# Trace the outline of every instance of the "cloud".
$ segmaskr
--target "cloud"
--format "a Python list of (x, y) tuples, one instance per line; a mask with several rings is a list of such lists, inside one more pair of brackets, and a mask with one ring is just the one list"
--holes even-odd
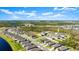
[(45, 13), (42, 13), (42, 14), (35, 18), (35, 19), (42, 20), (55, 20), (64, 19), (65, 15), (60, 13), (54, 14), (53, 12), (51, 15), (48, 13), (44, 15), (41, 15)]
[(39, 15), (38, 16), (37, 11), (33, 11), (33, 10), (29, 12), (25, 11), (26, 10), (17, 11), (13, 11), (2, 9), (0, 11), (6, 13), (6, 14), (10, 14), (12, 20), (13, 19), (26, 19), (30, 18), (37, 19), (49, 19), (59, 17), (63, 15), (59, 14), (54, 14), (54, 12), (51, 12), (47, 11), (49, 12), (44, 12)]
[(26, 15), (27, 17), (36, 16), (36, 12), (35, 11), (27, 12), (23, 10), (21, 11), (15, 11), (14, 14), (22, 15)]
[(70, 11), (74, 11), (78, 9), (71, 7), (63, 7), (65, 8), (61, 8), (61, 10)]
[(26, 13), (27, 17), (37, 16), (36, 15), (35, 13)]
[(21, 11), (14, 11), (14, 14), (25, 14), (25, 11), (23, 10)]
[(77, 10), (77, 8), (69, 7), (64, 7), (58, 8), (60, 7), (55, 7), (54, 10), (58, 10), (67, 11), (73, 11)]
[(50, 20), (60, 20), (65, 19), (66, 15), (60, 13), (56, 13), (58, 14), (55, 14), (48, 16), (43, 17), (43, 19)]
[(51, 15), (54, 13), (52, 12), (44, 12), (46, 13), (42, 13), (42, 15), (46, 16)]
[(31, 16), (35, 16), (36, 15), (36, 11), (31, 12), (33, 11), (29, 12), (24, 11), (26, 10), (16, 11), (11, 11), (3, 9), (0, 9), (0, 12), (2, 12), (6, 14), (15, 15), (26, 15), (30, 17)]
[(60, 13), (53, 15), (53, 17), (60, 17), (65, 15), (62, 14), (58, 14)]
[(26, 12), (25, 10), (18, 11), (14, 10), (16, 11), (12, 11), (4, 9), (0, 9), (0, 12), (3, 12), (6, 16), (6, 14), (10, 15), (7, 17), (10, 19), (25, 19), (29, 18), (34, 17), (37, 15), (37, 12), (35, 11)]
[(21, 17), (19, 17), (15, 15), (14, 15), (10, 18), (15, 19), (19, 19)]
[(0, 9), (0, 12), (2, 12), (6, 14), (12, 14), (14, 13), (8, 10), (2, 9)]
[[(74, 15), (73, 13), (76, 9), (77, 11), (77, 8), (69, 7), (55, 7), (52, 11), (52, 7), (50, 11), (48, 10), (47, 12), (43, 12), (41, 9), (40, 13), (38, 10), (32, 10), (28, 12), (27, 10), (23, 9), (18, 11), (16, 10), (13, 11), (5, 9), (0, 9), (0, 12), (3, 12), (5, 14), (3, 15), (9, 14), (7, 18), (14, 19), (19, 19), (20, 20), (21, 19), (26, 20), (24, 19), (32, 20), (30, 19), (36, 20), (34, 19), (39, 20), (47, 20), (51, 19), (49, 20), (53, 19), (51, 20), (55, 19), (59, 20), (58, 19), (69, 19), (70, 17), (71, 15), (72, 17), (72, 13)], [(72, 12), (71, 13), (71, 11), (72, 11)], [(79, 12), (78, 11), (78, 13), (79, 13)], [(75, 16), (73, 16), (73, 17), (74, 17)], [(68, 18), (66, 18), (66, 17), (67, 17)]]

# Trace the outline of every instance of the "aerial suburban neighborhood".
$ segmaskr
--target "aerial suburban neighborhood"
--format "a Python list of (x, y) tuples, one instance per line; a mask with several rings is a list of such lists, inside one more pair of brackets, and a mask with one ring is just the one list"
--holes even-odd
[(61, 7), (33, 7), (34, 8), (30, 7), (25, 8), (21, 7), (0, 7), (0, 51), (78, 51), (79, 49), (79, 21), (77, 16), (79, 16), (79, 12), (75, 12), (79, 10), (79, 8), (71, 7), (67, 8)]
[[(11, 50), (18, 51), (74, 51), (77, 49), (75, 48), (73, 47), (77, 45), (73, 45), (75, 41), (73, 43), (72, 39), (73, 41), (72, 32), (73, 34), (75, 30), (75, 34), (77, 33), (78, 35), (78, 25), (59, 25), (51, 26), (50, 24), (48, 28), (48, 26), (40, 25), (38, 24), (41, 22), (37, 22), (37, 25), (33, 24), (34, 23), (30, 24), (32, 23), (26, 23), (25, 20), (22, 24), (18, 25), (15, 23), (16, 25), (14, 26), (10, 24), (10, 26), (7, 25), (6, 27), (2, 26), (1, 26), (0, 30), (2, 31), (0, 31), (1, 35), (0, 33), (1, 38), (6, 39), (6, 38), (8, 39), (7, 42), (9, 42), (11, 49)], [(15, 20), (14, 22), (16, 22)], [(69, 43), (68, 41), (69, 39)], [(77, 41), (76, 43), (78, 43)], [(7, 24), (7, 21), (6, 22)], [(3, 23), (4, 25), (4, 22)]]

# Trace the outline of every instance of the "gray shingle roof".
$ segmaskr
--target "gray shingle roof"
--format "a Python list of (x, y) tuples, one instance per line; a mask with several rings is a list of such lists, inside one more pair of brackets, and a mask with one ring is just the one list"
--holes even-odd
[(39, 48), (32, 48), (34, 49), (30, 49), (30, 51), (43, 51)]
[(66, 46), (62, 46), (57, 49), (60, 51), (65, 51), (69, 49), (69, 48), (64, 47)]
[(55, 43), (57, 44), (51, 45), (56, 48), (63, 46), (61, 44)]

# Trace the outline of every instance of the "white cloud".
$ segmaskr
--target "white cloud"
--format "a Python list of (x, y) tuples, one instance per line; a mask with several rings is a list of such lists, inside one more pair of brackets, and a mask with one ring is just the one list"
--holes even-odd
[(70, 7), (66, 7), (58, 8), (60, 7), (55, 7), (54, 10), (58, 10), (69, 11), (74, 11), (78, 9), (76, 8)]
[(44, 13), (41, 14), (45, 16), (48, 15), (52, 15), (54, 13), (52, 12), (46, 12)]
[(4, 12), (6, 14), (14, 15), (18, 14), (19, 15), (23, 15), (34, 16), (36, 15), (36, 11), (26, 12), (25, 10), (19, 11), (13, 11), (2, 9), (0, 9), (0, 12)]
[(55, 20), (64, 19), (65, 15), (64, 15), (60, 13), (56, 13), (58, 14), (47, 15), (49, 16), (45, 15), (43, 15), (45, 16), (41, 15), (35, 18), (35, 19), (42, 20)]
[(60, 17), (65, 15), (62, 14), (57, 14), (53, 15), (53, 17)]
[(15, 11), (14, 14), (23, 15), (28, 16), (26, 17), (36, 16), (36, 11), (27, 12), (23, 10), (21, 11)]
[(0, 11), (5, 13), (8, 14), (12, 14), (14, 13), (8, 10), (2, 9), (0, 9)]
[(77, 8), (69, 7), (63, 7), (65, 8), (61, 8), (61, 10), (71, 11), (75, 11), (76, 9)]
[(16, 11), (12, 11), (4, 9), (0, 9), (0, 12), (4, 12), (6, 14), (10, 14), (11, 18), (10, 16), (10, 19), (39, 19), (43, 20), (46, 19), (44, 20), (53, 19), (63, 19), (68, 15), (64, 14), (68, 12), (66, 11), (72, 11), (73, 9), (73, 11), (77, 9), (75, 8), (71, 8), (67, 7), (61, 8), (56, 7), (56, 8), (53, 9), (56, 10), (61, 10), (63, 12), (54, 12), (50, 11), (46, 12), (41, 12), (39, 16), (39, 14), (38, 11), (33, 11), (33, 10), (29, 12), (25, 11), (26, 10)]
[(25, 14), (25, 11), (23, 10), (21, 11), (15, 11), (14, 14)]
[(36, 11), (26, 12), (25, 10), (17, 11), (12, 11), (4, 9), (0, 9), (0, 12), (2, 12), (6, 14), (9, 14), (11, 17), (11, 19), (17, 19), (22, 17), (19, 15), (25, 16), (27, 17), (25, 18), (30, 17), (36, 16)]
[(54, 10), (61, 10), (57, 7), (54, 7)]
[(58, 20), (65, 19), (66, 15), (59, 13), (55, 14), (48, 16), (43, 17), (47, 20)]
[(14, 19), (18, 19), (19, 17), (15, 15), (13, 15), (12, 18)]
[(27, 13), (25, 14), (29, 17), (36, 16), (36, 14), (34, 13)]

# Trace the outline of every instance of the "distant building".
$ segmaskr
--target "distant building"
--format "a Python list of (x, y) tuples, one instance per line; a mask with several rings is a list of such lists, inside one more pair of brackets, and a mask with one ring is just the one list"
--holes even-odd
[(33, 27), (35, 25), (33, 24), (24, 24), (24, 26), (29, 27)]
[(61, 26), (61, 28), (66, 29), (70, 29), (79, 30), (79, 25), (63, 25), (65, 26)]

